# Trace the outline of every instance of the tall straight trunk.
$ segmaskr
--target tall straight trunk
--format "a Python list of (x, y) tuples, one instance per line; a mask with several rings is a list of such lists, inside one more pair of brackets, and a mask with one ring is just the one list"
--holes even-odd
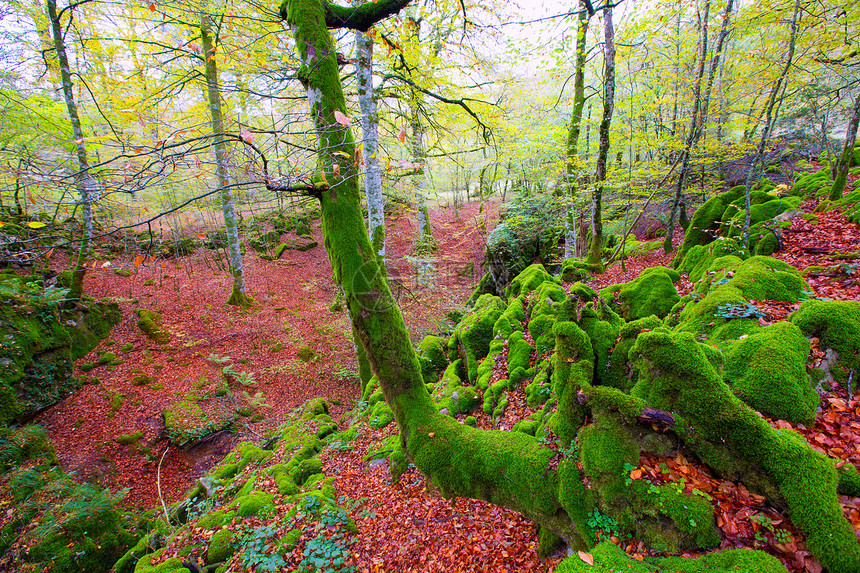
[(673, 81), (673, 105), (671, 126), (671, 133), (672, 137), (676, 137), (678, 130), (679, 105), (680, 87), (680, 74), (681, 52), (681, 40), (680, 36), (681, 20), (681, 7), (679, 6), (677, 10), (675, 25), (675, 74)]
[(415, 166), (415, 205), (417, 221), (417, 230), (418, 240), (422, 247), (430, 250), (434, 250), (434, 241), (429, 221), (429, 216), (426, 201), (427, 173), (426, 154), (423, 138), (424, 132), (420, 116), (419, 94), (413, 89), (410, 108), (410, 121), (412, 133), (412, 142), (413, 162)]
[(743, 231), (743, 244), (749, 247), (749, 231), (751, 216), (751, 189), (753, 182), (757, 180), (759, 167), (764, 155), (766, 144), (778, 115), (778, 101), (789, 71), (792, 65), (795, 51), (798, 27), (797, 23), (800, 11), (800, 0), (796, 0), (790, 27), (790, 34), (785, 65), (771, 90), (764, 110), (765, 122), (756, 152), (747, 176), (745, 186), (745, 207), (746, 213)]
[(573, 109), (568, 134), (566, 150), (566, 172), (569, 196), (566, 221), (565, 248), (564, 258), (580, 257), (584, 254), (579, 251), (577, 237), (579, 230), (576, 214), (578, 210), (576, 203), (578, 191), (578, 146), (585, 100), (584, 94), (585, 83), (586, 38), (590, 15), (581, 3), (577, 27), (577, 40), (575, 68)]
[(606, 179), (607, 161), (610, 144), (610, 129), (614, 106), (615, 76), (615, 58), (614, 31), (612, 19), (612, 8), (604, 10), (604, 55), (605, 59), (604, 74), (604, 90), (603, 115), (599, 130), (599, 147), (596, 165), (594, 186), (591, 205), (591, 237), (587, 262), (597, 267), (601, 273), (603, 268), (602, 255), (604, 241), (602, 221), (602, 198), (603, 186)]
[(76, 185), (80, 198), (82, 217), (82, 234), (80, 246), (73, 270), (69, 296), (70, 300), (78, 300), (82, 296), (84, 279), (86, 272), (86, 260), (89, 254), (93, 228), (92, 211), (92, 204), (98, 200), (96, 183), (91, 176), (81, 123), (75, 98), (70, 69), (62, 28), (58, 15), (55, 0), (47, 0), (46, 5), (53, 38), (53, 44), (59, 67), (61, 87), (72, 129), (78, 165), (78, 172), (76, 176)]
[(731, 15), (733, 8), (733, 0), (727, 0), (727, 1), (717, 41), (708, 74), (705, 91), (702, 100), (700, 116), (701, 120), (698, 127), (697, 139), (701, 137), (707, 125), (708, 121), (709, 108), (712, 95), (714, 82), (718, 69), (721, 69), (722, 61), (722, 54), (724, 50), (725, 41), (730, 32)]
[(705, 0), (703, 16), (700, 22), (700, 29), (699, 48), (697, 58), (696, 78), (694, 86), (693, 103), (690, 120), (682, 152), (681, 170), (679, 174), (664, 243), (664, 252), (671, 253), (675, 222), (681, 202), (684, 186), (689, 175), (690, 153), (698, 131), (699, 113), (701, 102), (701, 89), (707, 55), (708, 25), (710, 0)]
[(205, 75), (211, 127), (215, 139), (213, 145), (216, 164), (216, 173), (218, 181), (227, 238), (229, 262), (233, 280), (232, 291), (227, 303), (245, 308), (253, 304), (253, 300), (246, 294), (242, 257), (233, 198), (229, 187), (230, 183), (226, 143), (224, 139), (224, 125), (216, 56), (211, 34), (211, 20), (209, 15), (202, 13), (200, 24), (201, 39), (205, 66)]
[(846, 129), (845, 143), (836, 170), (836, 175), (829, 194), (829, 199), (834, 201), (842, 198), (843, 192), (847, 182), (847, 177), (850, 164), (857, 135), (858, 127), (860, 123), (860, 92), (855, 99), (852, 117)]
[(357, 62), (356, 67), (358, 100), (361, 112), (362, 138), (365, 163), (365, 192), (368, 209), (368, 232), (375, 251), (383, 262), (385, 257), (385, 227), (381, 172), (378, 155), (379, 145), (378, 127), (379, 119), (374, 93), (372, 71), (373, 49), (373, 38), (366, 34), (356, 31), (356, 42)]

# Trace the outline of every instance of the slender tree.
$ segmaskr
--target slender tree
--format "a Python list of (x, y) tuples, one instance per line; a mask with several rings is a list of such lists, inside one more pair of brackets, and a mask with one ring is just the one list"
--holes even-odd
[(697, 138), (698, 128), (700, 124), (699, 112), (701, 104), (701, 89), (708, 50), (707, 46), (708, 34), (708, 24), (710, 5), (710, 0), (706, 0), (700, 22), (699, 48), (697, 58), (696, 76), (693, 91), (693, 103), (690, 120), (683, 149), (681, 166), (664, 241), (664, 251), (667, 253), (672, 251), (672, 245), (675, 222), (681, 202), (684, 187), (689, 174), (690, 164), (690, 152)]
[(745, 219), (743, 231), (743, 244), (749, 246), (749, 230), (751, 218), (751, 191), (753, 183), (758, 177), (760, 165), (763, 159), (766, 145), (774, 126), (778, 112), (778, 104), (789, 71), (793, 63), (796, 46), (801, 0), (796, 0), (790, 25), (790, 35), (787, 46), (785, 63), (774, 83), (769, 94), (764, 110), (765, 121), (759, 142), (748, 172), (745, 184)]
[(378, 133), (379, 119), (373, 84), (373, 39), (369, 33), (355, 32), (357, 57), (356, 68), (358, 100), (361, 112), (362, 138), (362, 148), (365, 166), (364, 174), (366, 199), (368, 208), (368, 232), (375, 251), (383, 262), (385, 257), (385, 224), (382, 185), (382, 178), (379, 160), (379, 137)]
[(592, 192), (591, 211), (591, 239), (587, 258), (587, 262), (603, 271), (602, 255), (604, 240), (602, 218), (602, 201), (603, 189), (606, 178), (608, 153), (610, 145), (610, 129), (614, 107), (615, 89), (615, 54), (614, 31), (612, 19), (612, 9), (608, 8), (603, 12), (604, 22), (604, 81), (603, 114), (599, 129), (599, 145), (596, 163), (594, 188)]
[(227, 143), (224, 138), (225, 131), (221, 101), (221, 92), (218, 75), (216, 47), (212, 37), (212, 22), (210, 14), (202, 13), (200, 19), (200, 29), (205, 69), (206, 90), (212, 131), (215, 138), (213, 145), (218, 183), (220, 188), (220, 196), (227, 238), (230, 268), (233, 279), (232, 292), (226, 303), (246, 308), (253, 304), (253, 300), (246, 292), (244, 270), (233, 198), (231, 194)]
[(80, 199), (82, 234), (79, 251), (73, 267), (69, 298), (75, 301), (82, 296), (84, 279), (86, 271), (86, 260), (89, 254), (93, 228), (92, 204), (98, 200), (98, 188), (91, 175), (85, 142), (72, 82), (72, 76), (67, 54), (60, 17), (57, 11), (56, 0), (47, 0), (46, 6), (53, 39), (53, 45), (59, 67), (61, 89), (71, 124), (78, 166), (76, 177), (76, 185)]
[(586, 45), (587, 32), (591, 14), (586, 8), (585, 4), (581, 1), (577, 24), (577, 38), (575, 62), (573, 107), (566, 148), (566, 172), (569, 196), (569, 202), (567, 211), (565, 245), (565, 258), (578, 257), (584, 255), (579, 249), (581, 230), (576, 202), (578, 191), (578, 146), (585, 100), (585, 79)]

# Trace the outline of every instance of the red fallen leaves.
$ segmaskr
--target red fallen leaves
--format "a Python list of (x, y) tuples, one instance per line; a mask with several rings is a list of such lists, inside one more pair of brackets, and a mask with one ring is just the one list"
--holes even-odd
[(363, 459), (369, 447), (387, 433), (368, 429), (354, 444), (355, 450), (340, 452), (325, 451), (321, 456), (325, 473), (336, 477), (335, 485), (339, 494), (361, 502), (350, 512), (360, 530), (352, 547), (351, 565), (358, 571), (413, 572), (417, 573), (461, 571), (488, 572), (544, 572), (556, 565), (552, 560), (542, 561), (537, 558), (537, 532), (535, 526), (515, 512), (483, 502), (463, 499), (445, 500), (438, 493), (428, 490), (425, 480), (414, 468), (407, 471), (397, 484), (392, 485), (386, 463), (371, 469)]
[[(810, 266), (832, 267), (845, 263), (844, 259), (835, 258), (835, 255), (860, 251), (860, 228), (855, 224), (848, 222), (838, 210), (817, 214), (818, 223), (810, 223), (800, 217), (794, 219), (791, 226), (784, 231), (783, 249), (772, 256), (790, 264), (801, 271)], [(842, 272), (810, 273), (806, 279), (816, 295), (837, 300), (857, 300), (860, 296), (860, 277), (847, 268)], [(808, 213), (812, 213), (819, 202), (816, 200), (805, 200), (799, 208)]]

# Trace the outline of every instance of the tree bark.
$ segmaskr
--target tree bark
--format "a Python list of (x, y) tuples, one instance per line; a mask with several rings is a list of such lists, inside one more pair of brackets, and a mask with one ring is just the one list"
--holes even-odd
[(358, 97), (361, 114), (363, 153), (365, 165), (365, 192), (368, 209), (368, 232), (375, 251), (382, 262), (385, 258), (385, 226), (381, 171), (378, 158), (379, 142), (378, 132), (379, 118), (374, 93), (372, 71), (373, 49), (373, 38), (364, 33), (356, 32), (356, 41), (357, 61), (356, 68)]
[(835, 201), (841, 199), (847, 182), (847, 177), (857, 135), (858, 127), (860, 123), (860, 92), (855, 99), (852, 117), (846, 129), (845, 143), (836, 170), (836, 175), (828, 197), (830, 200)]
[(599, 130), (599, 148), (596, 164), (594, 189), (592, 193), (591, 212), (591, 237), (587, 262), (599, 268), (601, 273), (603, 268), (602, 255), (604, 239), (602, 221), (602, 198), (603, 186), (606, 179), (607, 161), (610, 144), (610, 129), (614, 106), (615, 76), (615, 56), (614, 33), (612, 18), (612, 8), (604, 10), (604, 54), (605, 58), (604, 73), (604, 90), (603, 115)]
[(673, 250), (672, 244), (674, 233), (674, 227), (684, 188), (689, 173), (690, 153), (693, 145), (697, 138), (699, 122), (699, 113), (701, 102), (701, 87), (707, 55), (708, 25), (710, 0), (705, 0), (703, 15), (700, 25), (701, 28), (697, 61), (696, 79), (694, 85), (693, 104), (690, 121), (682, 154), (681, 168), (678, 179), (667, 228), (664, 243), (664, 252), (668, 253)]
[(79, 204), (82, 212), (82, 234), (79, 251), (74, 265), (68, 299), (77, 301), (82, 296), (84, 279), (86, 272), (86, 260), (89, 254), (93, 229), (92, 204), (98, 200), (97, 186), (90, 173), (86, 147), (77, 105), (75, 100), (70, 68), (61, 24), (56, 10), (56, 0), (47, 0), (46, 5), (52, 33), (55, 52), (58, 60), (62, 91), (72, 128), (78, 166), (76, 177), (76, 184), (80, 198)]
[(573, 109), (568, 134), (566, 153), (566, 173), (569, 192), (569, 197), (566, 221), (565, 249), (564, 258), (580, 257), (584, 254), (577, 249), (577, 210), (576, 202), (578, 187), (577, 183), (578, 175), (578, 146), (584, 106), (586, 45), (586, 39), (590, 16), (581, 3), (577, 28), (577, 41), (575, 67)]
[[(350, 130), (336, 121), (334, 111), (345, 113), (346, 108), (333, 44), (325, 23), (322, 0), (288, 0), (286, 17), (292, 29), (301, 63), (298, 75), (306, 90), (318, 139), (318, 168), (314, 180), (321, 205), (326, 249), (334, 271), (334, 278), (343, 288), (351, 321), (398, 425), (403, 448), (421, 471), (446, 495), (457, 495), (486, 500), (515, 509), (542, 525), (550, 527), (573, 545), (584, 548), (584, 540), (575, 529), (557, 498), (558, 478), (547, 466), (554, 453), (531, 436), (510, 432), (476, 430), (439, 413), (424, 385), (416, 353), (410, 341), (403, 318), (388, 286), (385, 275), (371, 246), (361, 213), (355, 166), (352, 161), (355, 146)], [(468, 481), (461, 478), (465, 468), (470, 473)]]
[(205, 69), (206, 88), (211, 126), (215, 139), (213, 145), (217, 175), (228, 246), (228, 256), (233, 282), (231, 294), (227, 301), (228, 304), (246, 308), (253, 304), (252, 298), (246, 294), (246, 290), (242, 257), (233, 198), (229, 187), (230, 181), (226, 142), (224, 138), (224, 125), (216, 53), (211, 34), (211, 20), (209, 15), (204, 13), (201, 17), (200, 24), (201, 39)]
[(798, 26), (797, 22), (800, 11), (800, 0), (796, 0), (790, 27), (790, 35), (785, 65), (772, 88), (767, 101), (764, 112), (766, 119), (755, 155), (749, 170), (745, 184), (745, 209), (746, 213), (743, 231), (743, 244), (748, 247), (749, 243), (749, 230), (751, 218), (751, 188), (753, 181), (757, 179), (757, 172), (765, 151), (766, 144), (774, 125), (778, 111), (777, 103), (785, 81), (792, 64), (795, 51)]

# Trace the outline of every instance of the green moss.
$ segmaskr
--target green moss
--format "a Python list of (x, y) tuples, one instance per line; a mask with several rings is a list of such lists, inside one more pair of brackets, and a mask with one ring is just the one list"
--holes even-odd
[(446, 341), (442, 338), (437, 336), (426, 336), (419, 344), (417, 350), (419, 361), (421, 365), (422, 377), (425, 382), (434, 382), (438, 377), (438, 373), (443, 371), (448, 364)]
[(219, 563), (224, 562), (232, 556), (236, 551), (238, 547), (234, 541), (235, 533), (228, 529), (220, 529), (213, 534), (209, 540), (209, 542), (206, 559), (207, 563)]
[(690, 224), (685, 234), (683, 243), (679, 248), (675, 258), (674, 267), (678, 266), (688, 251), (695, 245), (705, 245), (713, 241), (727, 206), (744, 195), (745, 190), (741, 185), (710, 199), (696, 210), (691, 219)]
[(243, 495), (236, 498), (238, 516), (243, 517), (257, 516), (260, 512), (273, 507), (274, 495), (269, 493), (261, 492), (253, 492), (246, 495)]
[(135, 311), (138, 316), (138, 328), (149, 338), (158, 344), (167, 344), (171, 337), (168, 331), (163, 328), (161, 315), (155, 311), (147, 309), (137, 309)]
[(601, 270), (598, 265), (591, 264), (581, 260), (580, 259), (565, 259), (562, 263), (561, 279), (566, 282), (583, 282), (589, 280), (592, 273), (599, 273)]
[(140, 441), (143, 437), (143, 432), (135, 432), (130, 434), (122, 435), (116, 438), (117, 443), (124, 445), (131, 445)]
[(170, 558), (162, 562), (154, 564), (166, 549), (162, 549), (154, 553), (146, 556), (139, 560), (134, 570), (134, 573), (188, 573), (188, 568), (183, 565), (183, 560), (177, 557)]
[(806, 371), (806, 362), (810, 349), (810, 343), (794, 324), (782, 322), (773, 324), (734, 344), (725, 359), (724, 379), (731, 387), (733, 392), (748, 405), (764, 414), (798, 424), (811, 424), (815, 420), (819, 397), (810, 384), (810, 378)]
[(749, 486), (764, 492), (775, 503), (785, 505), (795, 526), (805, 537), (811, 551), (829, 571), (853, 571), (860, 567), (860, 551), (851, 527), (843, 516), (837, 497), (838, 476), (831, 460), (811, 449), (799, 435), (793, 432), (776, 430), (730, 392), (709, 360), (707, 346), (697, 343), (690, 333), (672, 333), (664, 329), (640, 334), (631, 353), (640, 371), (639, 384), (643, 385), (642, 397), (653, 407), (674, 413), (679, 424), (676, 429), (703, 461), (725, 476), (744, 481)]
[(477, 372), (479, 361), (487, 355), (493, 335), (493, 327), (506, 307), (502, 300), (492, 295), (481, 295), (472, 311), (465, 315), (455, 329), (448, 345), (449, 354), (454, 353), (463, 358), (466, 365), (468, 380), (473, 383), (477, 378)]
[(798, 327), (805, 337), (819, 337), (821, 349), (834, 349), (838, 354), (837, 365), (843, 369), (842, 373), (834, 370), (833, 374), (846, 380), (848, 371), (860, 369), (860, 301), (822, 301), (813, 299), (803, 303), (791, 317), (792, 323)]
[(552, 382), (553, 391), (558, 400), (558, 410), (550, 422), (550, 426), (555, 434), (559, 436), (566, 445), (574, 440), (576, 433), (584, 418), (585, 414), (582, 406), (577, 403), (576, 394), (583, 384), (589, 384), (593, 375), (593, 358), (594, 354), (589, 337), (575, 322), (557, 322), (553, 328), (556, 338), (556, 351), (554, 356)]
[(307, 479), (311, 476), (322, 472), (322, 462), (317, 458), (312, 458), (301, 461), (293, 471), (291, 475), (292, 480), (299, 486), (303, 485)]
[(524, 302), (524, 294), (512, 299), (505, 310), (494, 324), (493, 329), (494, 335), (501, 338), (506, 339), (515, 331), (522, 331), (522, 323), (525, 319)]
[(677, 271), (663, 267), (652, 267), (642, 271), (637, 279), (627, 283), (613, 285), (600, 290), (599, 295), (601, 299), (626, 320), (636, 320), (653, 315), (663, 319), (680, 299), (673, 283), (681, 279)]
[(311, 419), (321, 415), (328, 414), (329, 410), (328, 402), (324, 398), (318, 397), (310, 400), (306, 403), (302, 417), (304, 419)]
[(518, 330), (511, 335), (508, 341), (508, 372), (511, 373), (518, 368), (525, 370), (529, 369), (531, 356), (534, 349), (529, 343), (525, 341), (522, 331)]
[(729, 256), (716, 259), (703, 279), (698, 284), (691, 300), (680, 313), (680, 321), (676, 329), (682, 332), (689, 332), (707, 339), (713, 343), (736, 339), (745, 334), (749, 335), (759, 328), (757, 319), (727, 318), (719, 316), (721, 306), (742, 304), (749, 300), (798, 301), (809, 288), (796, 269), (781, 261), (768, 257), (754, 257), (742, 262), (737, 257)]
[(764, 552), (744, 549), (736, 549), (713, 553), (694, 559), (688, 559), (675, 557), (651, 559), (640, 561), (629, 556), (620, 548), (611, 542), (602, 542), (592, 549), (589, 554), (595, 564), (590, 565), (577, 555), (569, 557), (561, 562), (556, 569), (556, 573), (653, 573), (657, 571), (664, 573), (786, 573), (788, 572), (778, 559)]

